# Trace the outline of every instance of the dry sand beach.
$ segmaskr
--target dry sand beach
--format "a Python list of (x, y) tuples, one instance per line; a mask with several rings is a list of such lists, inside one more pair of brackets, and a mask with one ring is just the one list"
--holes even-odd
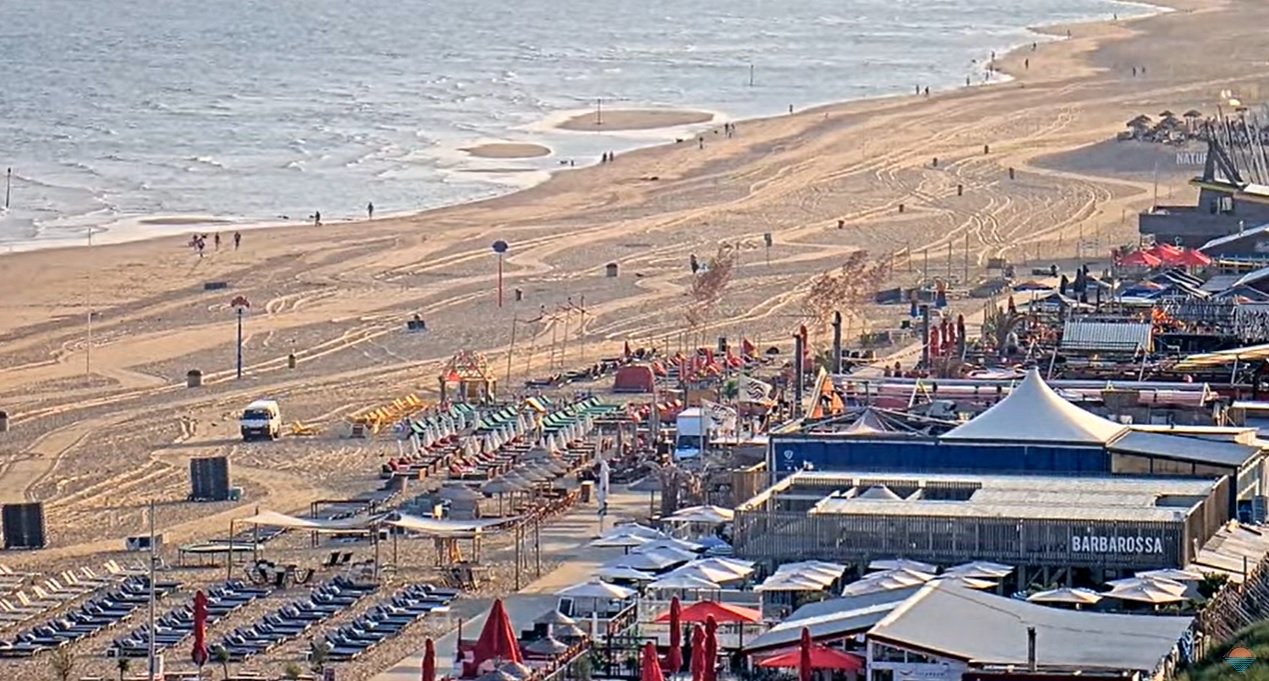
[[(805, 298), (813, 279), (859, 250), (895, 260), (895, 284), (912, 284), (929, 259), (930, 276), (981, 274), (987, 258), (1071, 262), (1076, 234), (1098, 240), (1099, 250), (1135, 240), (1133, 212), (1149, 206), (1155, 189), (1148, 169), (1122, 162), (1104, 145), (1136, 114), (1193, 108), (1213, 112), (1221, 89), (1257, 103), (1269, 77), (1264, 61), (1269, 5), (1247, 1), (1172, 0), (1178, 11), (1132, 22), (1070, 26), (1071, 39), (1024, 49), (999, 62), (1017, 81), (924, 97), (891, 98), (836, 105), (763, 120), (740, 121), (733, 137), (709, 131), (702, 149), (693, 141), (624, 154), (611, 163), (559, 172), (541, 186), (512, 195), (402, 218), (245, 232), (240, 250), (228, 239), (200, 259), (181, 238), (0, 256), (0, 405), (9, 414), (11, 431), (0, 435), (0, 501), (45, 501), (52, 548), (0, 557), (0, 563), (34, 571), (98, 563), (144, 526), (147, 501), (162, 503), (158, 524), (169, 546), (218, 534), (256, 506), (284, 512), (304, 509), (311, 500), (370, 489), (382, 457), (396, 453), (392, 442), (344, 440), (346, 416), (409, 392), (432, 396), (441, 363), (459, 348), (486, 350), (500, 376), (509, 369), (505, 353), (515, 327), (512, 377), (546, 373), (546, 346), (565, 329), (563, 305), (585, 306), (585, 314), (570, 313), (564, 367), (574, 367), (631, 344), (677, 342), (690, 301), (689, 254), (709, 258), (723, 242), (740, 247), (740, 261), (725, 292), (693, 332), (776, 342), (809, 318)], [(250, 446), (237, 441), (235, 416), (248, 401), (267, 394), (280, 400), (287, 419), (320, 425), (321, 435)], [(240, 504), (187, 504), (187, 460), (227, 454), (247, 500)], [(239, 294), (252, 301), (245, 325), (245, 379), (234, 380), (234, 316), (228, 302)], [(904, 311), (863, 306), (850, 312), (857, 332), (866, 317), (875, 328), (890, 328)], [(494, 240), (507, 240), (505, 308), (496, 306)], [(1161, 189), (1189, 201), (1183, 171), (1163, 166)], [(0, 662), (6, 679), (43, 678), (40, 663)], [(403, 323), (416, 313), (426, 319), (430, 334), (405, 334)], [(108, 633), (79, 646), (83, 655), (99, 655)], [(203, 370), (205, 387), (185, 389), (186, 371)], [(953, 307), (970, 313), (980, 303), (956, 299)], [(501, 145), (481, 145), (487, 155), (511, 154)], [(620, 277), (604, 277), (607, 263), (619, 263)], [(229, 289), (206, 291), (203, 283), (224, 281)], [(762, 246), (764, 232), (774, 236), (769, 255)], [(90, 351), (86, 321), (94, 310)]]

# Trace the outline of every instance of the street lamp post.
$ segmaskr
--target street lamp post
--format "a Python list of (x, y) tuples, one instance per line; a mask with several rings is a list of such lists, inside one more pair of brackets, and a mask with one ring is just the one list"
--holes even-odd
[(497, 303), (499, 308), (503, 307), (503, 259), (509, 247), (506, 241), (498, 240), (492, 243), (492, 249), (497, 257)]
[(237, 324), (236, 357), (236, 378), (241, 379), (243, 374), (243, 319), (245, 311), (250, 307), (250, 302), (246, 297), (241, 295), (236, 297), (231, 301), (231, 306), (236, 310)]

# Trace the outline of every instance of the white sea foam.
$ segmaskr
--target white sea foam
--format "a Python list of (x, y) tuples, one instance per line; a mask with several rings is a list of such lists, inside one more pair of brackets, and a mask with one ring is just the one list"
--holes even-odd
[[(1037, 39), (1025, 26), (1154, 12), (1149, 6), (1097, 0), (1017, 0), (1006, 4), (954, 0), (793, 0), (789, 2), (661, 0), (614, 4), (580, 0), (527, 0), (517, 3), (514, 22), (494, 0), (433, 4), (425, 15), (406, 3), (349, 3), (338, 0), (227, 0), (217, 3), (134, 3), (121, 0), (45, 0), (18, 4), (0, 31), (6, 55), (6, 95), (0, 103), (6, 159), (15, 168), (13, 208), (0, 217), (0, 252), (35, 239), (52, 246), (80, 239), (90, 225), (105, 226), (112, 240), (191, 230), (141, 221), (157, 214), (228, 216), (237, 223), (276, 224), (278, 215), (302, 216), (318, 210), (330, 220), (359, 216), (370, 199), (383, 215), (473, 200), (537, 182), (569, 160), (589, 165), (602, 153), (669, 141), (696, 128), (603, 134), (560, 132), (553, 125), (602, 101), (607, 108), (670, 108), (714, 111), (717, 123), (851, 98), (908, 93), (915, 84), (948, 89), (977, 74), (986, 55)], [(550, 158), (481, 160), (456, 151), (483, 141), (533, 142), (553, 149)], [(52, 21), (60, 31), (22, 30)]]

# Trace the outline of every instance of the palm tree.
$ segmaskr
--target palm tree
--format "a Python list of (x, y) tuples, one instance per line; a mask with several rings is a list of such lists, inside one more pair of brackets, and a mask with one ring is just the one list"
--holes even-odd
[(120, 681), (122, 681), (129, 670), (131, 665), (131, 658), (121, 656), (117, 660), (116, 664), (119, 674)]

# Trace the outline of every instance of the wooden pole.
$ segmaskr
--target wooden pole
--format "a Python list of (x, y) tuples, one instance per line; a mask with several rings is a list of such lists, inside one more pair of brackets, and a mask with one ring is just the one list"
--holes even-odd
[(512, 363), (518, 323), (518, 310), (513, 316), (511, 335), (507, 354), (506, 373), (504, 384), (510, 386)]

